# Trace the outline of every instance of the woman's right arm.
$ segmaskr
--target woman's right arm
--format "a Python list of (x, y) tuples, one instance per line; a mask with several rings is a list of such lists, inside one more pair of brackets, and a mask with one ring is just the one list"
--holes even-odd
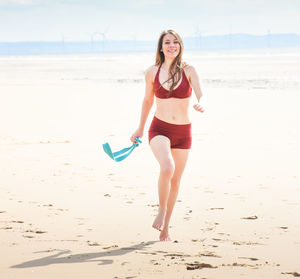
[(144, 129), (147, 118), (152, 107), (154, 100), (154, 92), (153, 73), (154, 67), (152, 66), (146, 70), (145, 75), (146, 88), (145, 89), (145, 94), (142, 105), (142, 109), (141, 113), (139, 126), (137, 130), (133, 133), (130, 139), (133, 143), (136, 137), (142, 137), (144, 132)]

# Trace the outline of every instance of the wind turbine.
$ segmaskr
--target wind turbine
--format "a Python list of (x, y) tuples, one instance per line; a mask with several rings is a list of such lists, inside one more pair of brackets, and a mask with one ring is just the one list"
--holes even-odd
[(106, 35), (108, 31), (108, 27), (104, 30), (106, 31), (100, 32), (93, 32), (91, 35), (91, 44), (93, 44), (97, 39), (102, 42), (102, 51), (104, 51), (105, 44), (106, 40)]
[(202, 31), (201, 33), (200, 29), (198, 25), (193, 29), (195, 29), (194, 34), (196, 38), (196, 48), (198, 49), (200, 48), (201, 50), (202, 36)]
[(85, 35), (88, 35), (90, 39), (90, 48), (92, 52), (96, 49), (95, 48), (97, 41), (98, 40), (102, 42), (102, 51), (104, 51), (104, 48), (106, 39), (106, 35), (108, 31), (108, 27), (107, 27), (104, 32), (85, 32)]
[(64, 33), (61, 33), (61, 37), (62, 49), (63, 53), (65, 53), (65, 41), (66, 37)]
[(94, 45), (94, 40), (95, 32), (91, 33), (89, 32), (85, 32), (84, 34), (89, 36), (90, 44), (90, 50), (93, 51)]
[(132, 38), (133, 46), (133, 50), (136, 51), (137, 45), (137, 34), (135, 31), (134, 34), (133, 32), (131, 36)]
[(231, 49), (232, 49), (233, 45), (233, 39), (232, 32), (232, 28), (233, 27), (229, 26), (229, 32), (227, 36), (228, 36), (228, 48)]
[(102, 50), (104, 53), (104, 49), (106, 40), (106, 35), (109, 29), (109, 27), (106, 27), (105, 31), (96, 33), (99, 34), (101, 36), (102, 40)]
[(271, 31), (269, 28), (267, 31), (267, 47), (270, 48), (271, 46)]

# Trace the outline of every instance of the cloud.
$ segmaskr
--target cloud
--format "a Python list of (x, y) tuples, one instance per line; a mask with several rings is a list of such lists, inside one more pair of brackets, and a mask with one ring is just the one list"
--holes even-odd
[(41, 2), (40, 0), (0, 0), (0, 5), (2, 6), (19, 5), (25, 6), (28, 5), (32, 5), (37, 4)]
[(0, 0), (0, 26), (8, 26), (0, 30), (0, 41), (41, 40), (61, 40), (61, 33), (68, 40), (89, 40), (90, 34), (96, 32), (103, 32), (108, 28), (107, 39), (127, 39), (135, 36), (139, 39), (157, 39), (161, 31), (165, 29), (174, 29), (182, 36), (192, 36), (198, 31), (204, 35), (213, 34), (240, 33), (265, 34), (269, 28), (272, 33), (299, 33), (300, 20), (299, 16), (300, 0), (223, 0), (184, 0), (127, 0), (4, 0)]

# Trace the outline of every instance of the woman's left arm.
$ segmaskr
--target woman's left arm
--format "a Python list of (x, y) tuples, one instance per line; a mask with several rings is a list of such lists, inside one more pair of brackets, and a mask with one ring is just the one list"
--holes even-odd
[(199, 102), (200, 102), (200, 100), (203, 95), (200, 85), (200, 82), (199, 77), (194, 67), (193, 66), (189, 66), (190, 79), (192, 87), (195, 93), (196, 97), (198, 101), (198, 103), (193, 106), (195, 110), (199, 111), (200, 112), (204, 112), (204, 110), (201, 106)]

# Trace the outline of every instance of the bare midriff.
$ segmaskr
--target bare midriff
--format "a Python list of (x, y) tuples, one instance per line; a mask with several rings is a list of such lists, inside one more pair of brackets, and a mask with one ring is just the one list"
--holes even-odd
[(156, 107), (155, 116), (160, 119), (166, 122), (167, 122), (180, 125), (181, 124), (187, 124), (191, 123), (189, 116), (189, 111), (190, 97), (181, 99), (177, 98), (169, 98), (165, 99), (157, 98), (156, 96)]

